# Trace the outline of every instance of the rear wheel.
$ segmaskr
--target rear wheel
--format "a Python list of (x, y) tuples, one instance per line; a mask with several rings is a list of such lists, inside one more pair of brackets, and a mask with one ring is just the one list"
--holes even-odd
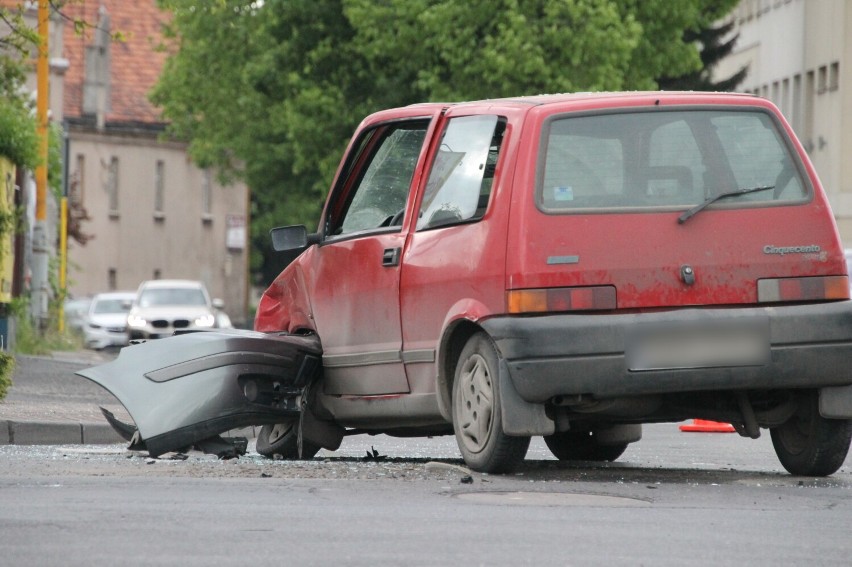
[[(298, 442), (298, 435), (299, 419), (294, 419), (287, 422), (271, 425), (263, 425), (256, 439), (256, 450), (259, 454), (271, 458), (278, 455), (287, 460), (294, 460), (299, 459)], [(320, 447), (303, 440), (301, 459), (309, 459), (316, 455)]]
[(628, 447), (628, 443), (608, 444), (601, 444), (597, 438), (594, 429), (584, 431), (569, 431), (559, 432), (544, 437), (545, 443), (555, 457), (561, 461), (583, 460), (590, 461), (613, 461), (620, 457)]
[(503, 434), (498, 373), (498, 358), (496, 350), (489, 337), (483, 333), (477, 333), (469, 339), (462, 352), (456, 368), (452, 402), (454, 430), (459, 448), (467, 465), (478, 472), (497, 473), (510, 472), (518, 467), (525, 457), (530, 441), (530, 437), (514, 437)]
[(852, 437), (852, 420), (825, 419), (819, 414), (817, 393), (813, 392), (803, 399), (797, 411), (787, 422), (770, 430), (773, 445), (781, 463), (787, 471), (794, 475), (809, 476), (828, 476), (837, 471), (842, 465), (847, 455)]

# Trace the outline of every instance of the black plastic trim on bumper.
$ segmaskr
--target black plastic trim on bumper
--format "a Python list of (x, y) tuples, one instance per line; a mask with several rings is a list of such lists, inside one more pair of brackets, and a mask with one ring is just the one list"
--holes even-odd
[[(519, 395), (528, 402), (545, 402), (556, 396), (585, 394), (601, 397), (629, 396), (711, 390), (811, 388), (852, 384), (852, 300), (832, 303), (740, 308), (692, 308), (646, 313), (592, 315), (588, 314), (566, 314), (526, 317), (498, 317), (483, 321), (482, 326), (492, 337), (508, 366), (512, 381)], [(756, 322), (768, 328), (768, 360), (761, 365), (633, 371), (629, 370), (627, 359), (628, 342), (645, 328), (658, 328), (662, 326), (743, 325)]]

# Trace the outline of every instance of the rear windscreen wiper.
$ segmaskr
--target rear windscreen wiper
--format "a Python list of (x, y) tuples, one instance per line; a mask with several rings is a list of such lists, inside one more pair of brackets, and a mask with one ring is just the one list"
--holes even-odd
[(775, 189), (774, 185), (768, 186), (760, 186), (740, 189), (720, 194), (707, 198), (701, 203), (683, 212), (678, 218), (678, 223), (682, 224), (690, 218), (711, 204), (721, 199), (743, 195), (751, 193)]

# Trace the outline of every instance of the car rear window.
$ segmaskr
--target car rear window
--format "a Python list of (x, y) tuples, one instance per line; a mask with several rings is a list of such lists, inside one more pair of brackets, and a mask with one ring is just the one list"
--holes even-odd
[(809, 197), (809, 189), (791, 155), (787, 141), (770, 115), (760, 110), (661, 110), (557, 117), (547, 123), (544, 130), (539, 161), (537, 198), (540, 207), (546, 211), (565, 212), (594, 209), (688, 208), (722, 193), (761, 187), (766, 189), (719, 201), (714, 207), (738, 207), (803, 201)]

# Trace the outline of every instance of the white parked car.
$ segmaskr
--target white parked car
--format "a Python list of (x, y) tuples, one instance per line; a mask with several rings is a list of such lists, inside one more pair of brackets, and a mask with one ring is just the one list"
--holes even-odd
[(207, 290), (202, 282), (190, 280), (149, 280), (140, 285), (134, 302), (128, 315), (128, 336), (130, 340), (159, 338), (173, 335), (175, 331), (198, 330), (208, 330), (221, 326), (216, 313), (224, 306), (220, 299), (211, 300)]
[(83, 330), (92, 300), (91, 296), (73, 299), (69, 298), (64, 301), (64, 312), (65, 324), (68, 329), (79, 331)]
[(92, 349), (102, 349), (112, 346), (123, 346), (128, 344), (127, 335), (127, 316), (135, 296), (134, 292), (111, 292), (98, 294), (92, 299), (83, 327), (85, 346)]

